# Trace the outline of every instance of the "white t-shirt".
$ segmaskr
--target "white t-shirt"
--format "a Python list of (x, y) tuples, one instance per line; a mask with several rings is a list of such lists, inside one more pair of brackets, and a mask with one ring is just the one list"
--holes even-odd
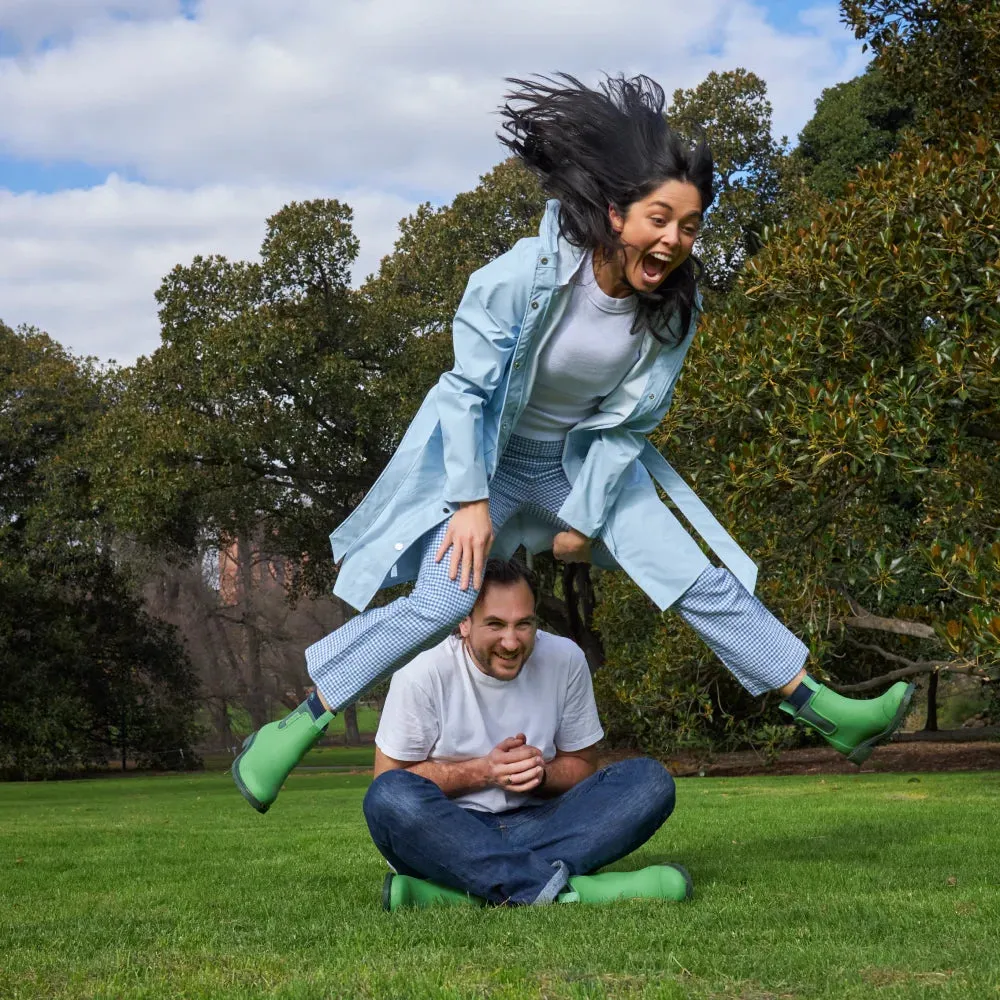
[[(382, 753), (401, 761), (457, 762), (485, 756), (504, 739), (524, 732), (528, 744), (538, 748), (547, 762), (559, 751), (570, 752), (587, 748), (603, 738), (588, 667), (583, 651), (569, 639), (539, 631), (531, 654), (515, 679), (506, 682), (486, 675), (475, 665), (460, 636), (453, 636), (421, 654), (393, 675), (375, 741)], [(527, 794), (506, 792), (498, 788), (488, 788), (453, 799), (464, 808), (495, 813), (545, 801)]]
[(636, 297), (616, 298), (609, 296), (600, 289), (593, 272), (592, 255), (588, 253), (571, 288), (571, 297), (564, 314), (541, 350), (529, 401), (514, 431), (515, 435), (540, 440), (561, 440), (572, 427), (596, 411), (601, 400), (616, 388), (639, 358), (642, 338), (631, 333)]

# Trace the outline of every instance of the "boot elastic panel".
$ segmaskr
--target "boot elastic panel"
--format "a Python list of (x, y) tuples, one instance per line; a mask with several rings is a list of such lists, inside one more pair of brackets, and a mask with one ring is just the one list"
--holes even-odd
[(784, 701), (780, 703), (779, 708), (790, 715), (796, 720), (812, 727), (825, 736), (833, 736), (837, 731), (838, 727), (836, 723), (820, 714), (813, 709), (811, 704), (815, 695), (801, 709), (797, 709), (789, 703)]

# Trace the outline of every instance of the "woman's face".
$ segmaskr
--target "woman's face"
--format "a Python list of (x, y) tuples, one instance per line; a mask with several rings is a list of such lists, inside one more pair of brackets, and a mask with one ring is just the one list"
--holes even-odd
[[(624, 297), (637, 290), (652, 292), (690, 255), (702, 221), (701, 197), (696, 187), (688, 181), (668, 180), (655, 189), (646, 197), (630, 204), (623, 219), (613, 207), (609, 209), (612, 228), (618, 234), (623, 245), (623, 254), (599, 269), (597, 276), (603, 290), (610, 295)], [(604, 287), (605, 281), (616, 290)]]

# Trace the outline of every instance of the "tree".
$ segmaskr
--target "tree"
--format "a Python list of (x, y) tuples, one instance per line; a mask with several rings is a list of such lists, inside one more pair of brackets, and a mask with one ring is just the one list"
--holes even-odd
[(171, 630), (146, 615), (116, 559), (112, 534), (94, 513), (86, 466), (81, 461), (80, 440), (105, 407), (104, 379), (90, 362), (73, 358), (47, 336), (30, 328), (15, 332), (0, 323), (0, 655), (5, 683), (0, 687), (0, 770), (9, 776), (42, 775), (88, 766), (114, 755), (157, 767), (192, 763), (194, 679)]
[(898, 99), (880, 70), (871, 66), (863, 75), (825, 90), (817, 101), (814, 115), (801, 131), (798, 145), (792, 156), (813, 189), (828, 198), (838, 197), (855, 177), (857, 168), (885, 159), (897, 148), (900, 130), (914, 122), (914, 106), (911, 98)]
[(163, 330), (163, 346), (128, 372), (121, 398), (94, 435), (92, 452), (97, 494), (122, 527), (154, 545), (175, 545), (191, 553), (202, 540), (224, 549), (232, 539), (268, 538), (268, 550), (286, 556), (309, 586), (323, 590), (333, 577), (327, 534), (364, 493), (395, 442), (394, 396), (384, 371), (399, 344), (360, 328), (347, 274), (357, 252), (349, 208), (331, 200), (288, 205), (269, 220), (259, 264), (198, 257), (189, 266), (174, 268), (157, 293)]
[[(965, 673), (994, 683), (1000, 670), (1000, 558), (995, 499), (1000, 493), (1000, 309), (1000, 235), (1000, 148), (982, 136), (964, 136), (946, 149), (927, 148), (913, 137), (887, 161), (862, 171), (844, 198), (821, 208), (808, 228), (791, 226), (773, 235), (747, 268), (741, 299), (707, 320), (668, 419), (655, 437), (761, 564), (760, 594), (809, 643), (811, 667), (845, 691), (870, 691), (899, 678), (922, 678), (938, 672)], [(695, 652), (676, 621), (649, 622), (642, 596), (618, 580), (607, 587), (598, 615), (611, 667), (603, 689), (623, 721), (659, 740), (671, 737), (648, 718), (658, 710), (693, 738), (753, 709), (717, 666)]]
[(302, 597), (290, 603), (286, 586), (285, 562), (255, 548), (237, 560), (237, 543), (223, 556), (209, 549), (188, 562), (180, 562), (148, 550), (131, 554), (145, 583), (143, 593), (149, 613), (177, 628), (200, 684), (200, 701), (206, 712), (211, 741), (215, 747), (232, 748), (249, 732), (234, 721), (234, 714), (245, 708), (251, 729), (270, 719), (283, 707), (292, 710), (307, 697), (309, 682), (303, 666), (302, 650), (344, 622), (346, 607), (334, 597)]
[(722, 73), (711, 72), (701, 84), (690, 90), (676, 89), (667, 116), (672, 125), (694, 137), (704, 136), (713, 151), (717, 200), (709, 213), (698, 244), (698, 253), (706, 269), (703, 284), (716, 293), (728, 292), (743, 266), (760, 248), (765, 228), (781, 219), (781, 168), (785, 139), (778, 142), (772, 137), (772, 107), (767, 98), (766, 82), (752, 72), (740, 68)]
[(996, 81), (1000, 76), (1000, 7), (990, 0), (841, 0), (842, 18), (875, 54), (875, 63), (902, 100), (915, 100), (922, 109), (920, 133), (947, 141), (957, 128), (974, 129), (996, 122), (998, 106)]

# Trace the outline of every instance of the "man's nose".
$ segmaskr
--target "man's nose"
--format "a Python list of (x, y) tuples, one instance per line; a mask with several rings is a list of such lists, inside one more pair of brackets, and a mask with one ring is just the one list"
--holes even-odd
[(514, 630), (503, 631), (500, 639), (502, 647), (507, 651), (511, 652), (516, 650), (520, 644), (517, 634)]

